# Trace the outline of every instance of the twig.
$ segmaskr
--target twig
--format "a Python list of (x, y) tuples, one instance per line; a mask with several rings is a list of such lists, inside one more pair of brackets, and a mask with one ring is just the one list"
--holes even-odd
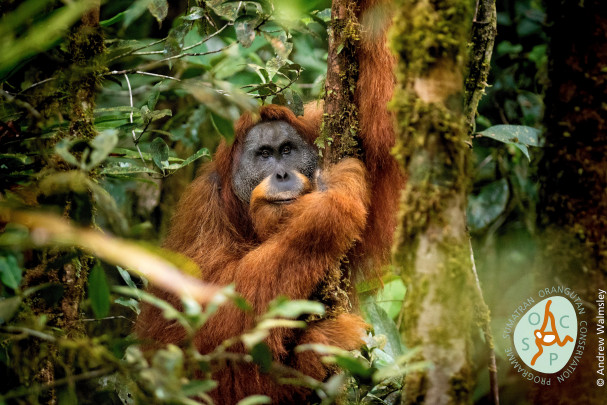
[(31, 85), (25, 89), (19, 92), (18, 94), (21, 94), (37, 86), (45, 83), (56, 79), (58, 77), (54, 76), (49, 78), (48, 78), (38, 82)]
[(51, 342), (55, 342), (57, 340), (54, 336), (38, 331), (29, 328), (23, 327), (11, 326), (7, 326), (2, 329), (7, 332), (16, 332), (27, 335), (39, 338), (40, 339)]
[(196, 53), (183, 53), (155, 61), (152, 63), (159, 63), (168, 61), (188, 56), (203, 56), (222, 52), (237, 44), (237, 42), (233, 42), (235, 43), (230, 44), (225, 47), (216, 50), (204, 52)]
[(188, 47), (183, 48), (184, 51), (191, 49), (200, 45), (206, 42), (212, 38), (216, 36), (229, 26), (233, 25), (233, 23), (228, 23), (214, 33), (208, 36), (204, 39), (195, 44)]
[[(128, 75), (126, 73), (124, 74), (127, 84), (129, 93), (130, 105), (131, 109), (130, 116), (130, 122), (132, 125), (133, 121), (133, 100), (131, 87), (130, 82), (128, 78)], [(143, 162), (145, 165), (145, 160), (140, 149), (137, 137), (136, 136), (135, 131), (136, 130), (132, 129), (132, 134), (134, 142), (134, 143)]]
[(28, 110), (29, 113), (36, 118), (40, 118), (41, 114), (30, 104), (25, 101), (17, 99), (17, 98), (4, 90), (0, 89), (0, 95), (4, 96), (9, 102), (12, 102), (16, 104), (21, 107), (23, 107)]
[(465, 85), (466, 89), (465, 106), (465, 110), (466, 124), (470, 135), (475, 132), (475, 120), (478, 104), (483, 95), (486, 87), (492, 53), (497, 32), (497, 24), (495, 0), (477, 0), (477, 5), (473, 22), (471, 38), (472, 47), (468, 67), (468, 73)]
[[(273, 96), (277, 95), (281, 93), (288, 88), (299, 79), (301, 72), (299, 69), (297, 72), (297, 76), (293, 79), (288, 78), (287, 76), (283, 75), (285, 78), (286, 76), (289, 81), (289, 83), (283, 87), (280, 87), (275, 91), (268, 89), (271, 93), (263, 96), (259, 95), (254, 96), (254, 98), (259, 98)], [(247, 93), (251, 93), (251, 92), (255, 91), (257, 86), (253, 85), (246, 85), (241, 87), (241, 89), (245, 89), (250, 87), (254, 87), (252, 89), (247, 91)]]
[(163, 38), (163, 39), (158, 40), (151, 43), (147, 45), (142, 46), (142, 47), (134, 49), (128, 51), (109, 60), (108, 60), (107, 64), (111, 63), (112, 62), (125, 56), (131, 55), (132, 54), (142, 49), (144, 49), (158, 44), (163, 42), (167, 40), (167, 38)]
[(145, 75), (167, 79), (178, 81), (180, 81), (180, 79), (170, 76), (153, 73), (138, 70), (132, 69), (127, 69), (129, 70), (125, 70), (117, 71), (115, 70), (105, 74), (106, 75), (115, 75), (138, 74)]
[[(479, 320), (481, 321), (483, 334), (489, 349), (489, 361), (488, 366), (490, 382), (490, 394), (494, 404), (499, 405), (499, 387), (498, 383), (496, 359), (493, 336), (491, 332), (488, 316), (484, 316)], [(475, 278), (477, 290), (478, 298), (483, 308), (484, 315), (488, 315), (489, 311), (488, 307), (484, 299), (480, 282), (476, 268), (473, 250), (471, 240), (469, 237), (470, 260), (471, 259), (472, 268)]]

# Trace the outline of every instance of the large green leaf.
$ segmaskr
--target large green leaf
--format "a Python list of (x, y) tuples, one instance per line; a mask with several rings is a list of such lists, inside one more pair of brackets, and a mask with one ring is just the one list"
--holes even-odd
[(495, 125), (477, 134), (486, 137), (508, 144), (512, 144), (523, 152), (528, 159), (530, 158), (528, 148), (527, 146), (542, 146), (539, 138), (541, 131), (535, 128), (517, 125)]
[(12, 318), (18, 309), (22, 301), (22, 297), (18, 296), (7, 298), (0, 298), (0, 324), (7, 322)]
[(105, 160), (112, 150), (116, 145), (118, 141), (117, 131), (113, 130), (108, 130), (103, 132), (98, 135), (91, 141), (91, 145), (93, 149), (90, 155), (90, 158), (86, 165), (86, 169), (90, 169), (95, 167)]
[(167, 17), (168, 11), (168, 5), (167, 0), (151, 0), (148, 4), (148, 9), (153, 16), (155, 17), (159, 24), (161, 24), (163, 20)]
[(471, 231), (477, 231), (484, 228), (494, 221), (505, 211), (509, 198), (509, 187), (506, 179), (501, 179), (483, 187), (479, 194), (470, 196), (468, 201), (467, 214), (467, 222)]
[(90, 8), (95, 3), (91, 0), (69, 2), (64, 6), (48, 14), (48, 17), (26, 28), (31, 22), (44, 8), (48, 6), (51, 2), (36, 0), (31, 0), (21, 3), (17, 9), (11, 14), (11, 18), (3, 18), (0, 27), (0, 38), (2, 38), (2, 52), (0, 52), (0, 75), (6, 72), (22, 60), (52, 47), (55, 42), (63, 36), (70, 26), (80, 18), (83, 12)]
[(110, 305), (110, 292), (108, 283), (103, 269), (99, 263), (93, 267), (89, 276), (88, 285), (88, 293), (92, 308), (94, 313), (97, 318), (103, 318), (109, 313)]
[(153, 160), (157, 167), (163, 170), (169, 167), (169, 148), (165, 141), (162, 138), (158, 137), (152, 141), (150, 148)]
[(363, 305), (363, 309), (368, 319), (374, 328), (376, 334), (382, 334), (386, 336), (387, 342), (384, 351), (394, 358), (401, 356), (404, 352), (399, 333), (397, 328), (394, 322), (382, 308), (370, 297), (365, 300)]
[(8, 254), (5, 256), (0, 256), (0, 279), (4, 285), (13, 289), (17, 289), (21, 283), (22, 277), (22, 270), (18, 263), (17, 258), (12, 254)]

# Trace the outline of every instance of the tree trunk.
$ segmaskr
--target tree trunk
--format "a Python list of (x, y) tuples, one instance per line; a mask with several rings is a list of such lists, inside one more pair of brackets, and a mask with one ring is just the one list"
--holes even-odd
[(403, 403), (449, 404), (469, 403), (472, 389), (471, 334), (475, 325), (473, 316), (476, 288), (465, 221), (466, 197), (469, 184), (467, 133), (462, 104), (466, 50), (473, 12), (468, 1), (448, 0), (429, 2), (414, 0), (399, 1), (391, 35), (392, 47), (399, 58), (397, 69), (397, 86), (392, 105), (397, 117), (397, 155), (409, 177), (401, 201), (401, 210), (395, 250), (395, 263), (400, 266), (407, 289), (404, 331), (407, 347), (420, 349), (415, 359), (432, 365), (406, 374)]
[(325, 163), (334, 163), (345, 156), (358, 156), (358, 108), (354, 100), (355, 91), (358, 74), (358, 63), (356, 58), (357, 46), (359, 39), (359, 24), (356, 16), (357, 2), (353, 0), (333, 0), (331, 14), (331, 22), (329, 30), (329, 42), (327, 74), (325, 84), (325, 115), (321, 137), (322, 145), (326, 147)]
[(605, 290), (607, 286), (607, 169), (607, 124), (605, 109), (607, 82), (605, 71), (607, 64), (607, 10), (603, 1), (595, 0), (582, 2), (568, 0), (557, 2), (546, 1), (546, 8), (550, 25), (549, 70), (550, 85), (547, 90), (545, 119), (546, 133), (544, 153), (539, 165), (540, 187), (540, 202), (538, 206), (542, 245), (542, 255), (537, 268), (538, 288), (560, 285), (572, 288), (583, 300), (588, 322), (586, 350), (575, 372), (556, 390), (537, 389), (535, 400), (542, 403), (554, 402), (567, 403), (605, 403), (605, 390), (596, 386), (599, 378), (606, 378), (597, 374), (597, 303), (599, 288)]

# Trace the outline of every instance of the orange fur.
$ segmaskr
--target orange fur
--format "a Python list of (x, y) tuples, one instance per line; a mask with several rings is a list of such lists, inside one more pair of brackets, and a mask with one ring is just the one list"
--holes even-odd
[[(252, 210), (252, 222), (265, 220), (274, 221), (279, 215), (281, 224), (263, 237), (245, 240), (225, 209), (224, 193), (215, 171), (221, 162), (210, 164), (203, 173), (186, 191), (179, 205), (165, 246), (189, 256), (203, 268), (203, 278), (206, 282), (222, 285), (235, 283), (236, 289), (255, 309), (252, 314), (241, 311), (231, 304), (226, 305), (210, 318), (195, 338), (194, 344), (203, 353), (209, 353), (227, 338), (239, 335), (253, 326), (255, 317), (265, 312), (270, 301), (281, 295), (294, 299), (306, 299), (311, 295), (330, 267), (347, 252), (353, 240), (359, 239), (364, 229), (369, 201), (366, 172), (361, 162), (350, 158), (327, 170), (324, 181), (327, 190), (313, 190), (277, 211), (268, 211), (258, 208)], [(308, 330), (273, 329), (266, 342), (272, 353), (274, 360), (322, 380), (328, 375), (328, 370), (321, 362), (319, 356), (311, 352), (293, 354), (291, 348), (300, 343), (331, 343), (348, 350), (360, 346), (364, 322), (356, 315), (345, 315), (341, 318), (317, 321)], [(247, 395), (264, 394), (281, 403), (300, 402), (311, 393), (305, 389), (279, 385), (268, 375), (260, 372), (256, 365), (240, 363), (219, 368), (212, 376), (221, 383), (212, 396), (218, 403), (233, 404)], [(179, 343), (185, 336), (181, 328), (165, 320), (156, 308), (144, 306), (137, 323), (137, 334), (162, 343)], [(176, 299), (158, 291), (153, 292), (175, 304)], [(239, 344), (229, 349), (235, 352), (243, 352), (244, 348)], [(261, 205), (262, 198), (254, 198), (252, 206)]]
[(395, 158), (391, 154), (391, 150), (395, 144), (394, 119), (392, 113), (388, 111), (387, 104), (392, 97), (395, 82), (394, 71), (395, 59), (386, 44), (387, 32), (391, 22), (393, 4), (387, 0), (362, 0), (359, 7), (358, 18), (361, 25), (361, 39), (357, 54), (359, 66), (359, 76), (356, 89), (355, 100), (359, 109), (359, 124), (365, 163), (370, 178), (372, 200), (366, 229), (363, 235), (362, 242), (351, 255), (350, 260), (367, 277), (373, 273), (380, 274), (380, 266), (388, 262), (394, 233), (396, 226), (396, 216), (400, 191), (404, 185), (404, 177)]

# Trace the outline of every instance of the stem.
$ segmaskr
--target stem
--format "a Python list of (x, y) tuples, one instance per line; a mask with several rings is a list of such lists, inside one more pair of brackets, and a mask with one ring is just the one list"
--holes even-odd
[[(133, 106), (133, 102), (132, 91), (129, 79), (127, 74), (126, 73), (124, 74), (127, 84), (129, 93), (130, 105), (131, 109), (130, 116), (130, 122), (132, 125), (133, 121), (133, 112), (132, 110)], [(136, 130), (132, 129), (132, 134), (134, 142), (134, 143), (143, 162), (145, 165), (145, 160), (140, 149), (138, 140), (136, 136), (135, 131)]]
[(125, 74), (123, 75), (130, 74), (138, 74), (156, 77), (178, 81), (180, 81), (180, 79), (170, 76), (153, 73), (132, 69), (127, 69), (129, 70), (125, 70), (117, 71), (115, 70), (108, 73), (105, 75), (120, 75)]
[[(484, 93), (490, 68), (490, 63), (495, 37), (497, 33), (496, 24), (496, 11), (495, 0), (477, 0), (471, 35), (472, 47), (468, 67), (468, 75), (465, 82), (466, 95), (465, 100), (465, 117), (468, 134), (472, 135), (475, 130), (475, 120), (478, 104)], [(470, 256), (476, 283), (479, 304), (484, 308), (483, 317), (479, 320), (489, 351), (489, 362), (488, 366), (490, 381), (490, 394), (494, 404), (499, 405), (499, 393), (494, 342), (489, 322), (489, 310), (483, 295), (476, 268), (471, 240), (469, 236)]]
[(495, 351), (494, 346), (494, 341), (489, 321), (489, 311), (483, 295), (475, 263), (474, 254), (471, 241), (469, 237), (470, 259), (472, 264), (472, 268), (475, 278), (477, 290), (478, 298), (484, 309), (483, 313), (484, 317), (480, 321), (484, 337), (487, 343), (489, 351), (489, 361), (488, 366), (490, 381), (490, 395), (495, 405), (499, 405), (499, 389)]
[(479, 101), (482, 97), (487, 86), (487, 80), (490, 68), (490, 62), (494, 45), (495, 37), (497, 33), (497, 26), (495, 0), (477, 0), (477, 6), (473, 23), (471, 36), (472, 48), (470, 52), (470, 57), (468, 65), (468, 74), (465, 83), (465, 113), (466, 125), (470, 134), (474, 133), (475, 129), (475, 118)]

